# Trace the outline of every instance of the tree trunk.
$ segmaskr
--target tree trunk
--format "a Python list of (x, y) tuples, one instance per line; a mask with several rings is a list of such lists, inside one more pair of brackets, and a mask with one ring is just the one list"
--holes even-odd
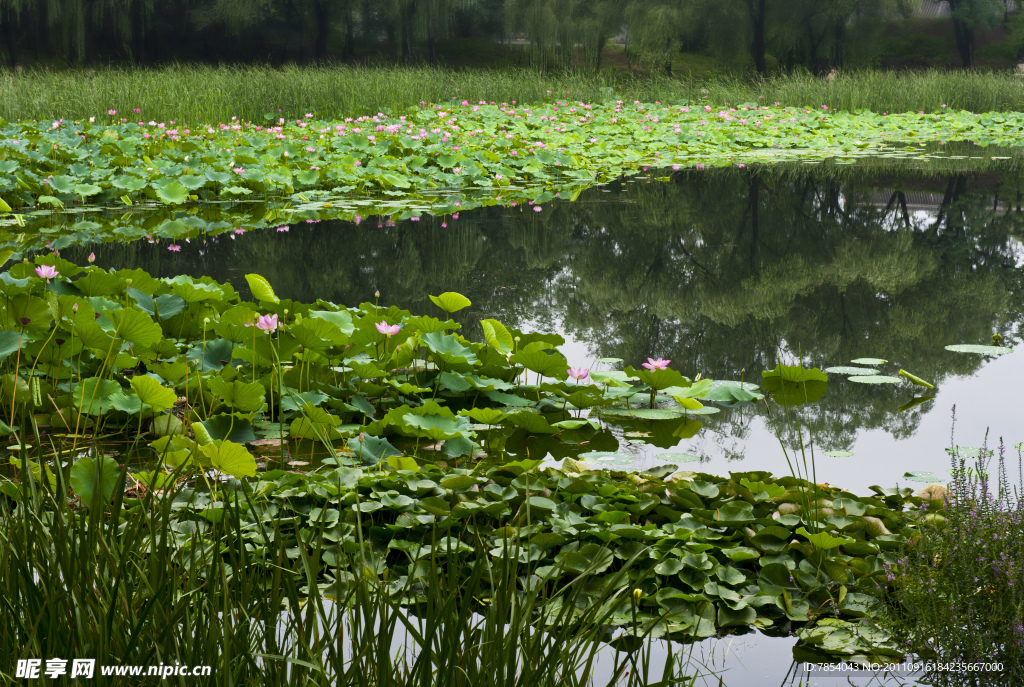
[(748, 0), (750, 10), (753, 29), (752, 52), (756, 70), (760, 76), (767, 76), (766, 54), (766, 0)]
[(131, 56), (134, 63), (139, 65), (144, 64), (146, 60), (145, 51), (145, 32), (146, 34), (144, 7), (144, 0), (136, 0), (132, 3), (131, 10)]
[(973, 68), (974, 48), (974, 29), (959, 19), (953, 19), (953, 25), (958, 51), (965, 69)]
[(342, 50), (342, 58), (349, 61), (355, 57), (354, 40), (354, 18), (351, 3), (346, 3), (345, 10), (345, 38)]
[(17, 66), (18, 60), (14, 26), (13, 11), (8, 9), (0, 15), (0, 30), (2, 30), (8, 53), (10, 66), (12, 69)]
[(330, 25), (330, 5), (328, 0), (318, 0), (315, 6), (316, 28), (316, 32), (314, 49), (316, 62), (321, 65), (325, 64), (327, 56), (328, 37)]

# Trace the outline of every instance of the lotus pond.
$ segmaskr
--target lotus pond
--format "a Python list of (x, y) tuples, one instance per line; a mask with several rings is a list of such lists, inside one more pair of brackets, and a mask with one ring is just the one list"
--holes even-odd
[[(192, 131), (124, 121), (19, 123), (0, 128), (1, 243), (13, 265), (1, 275), (4, 432), (9, 436), (6, 496), (14, 500), (26, 475), (87, 505), (107, 502), (128, 484), (128, 506), (141, 508), (138, 495), (175, 489), (183, 558), (214, 543), (211, 527), (244, 501), (245, 546), (258, 557), (268, 541), (260, 523), (285, 522), (290, 555), (299, 558), (313, 522), (323, 536), (321, 585), (352, 583), (344, 562), (354, 555), (402, 595), (423, 575), (431, 553), (484, 561), (511, 555), (552, 587), (583, 574), (603, 576), (628, 590), (610, 608), (607, 624), (654, 637), (688, 641), (756, 629), (775, 636), (801, 635), (797, 656), (892, 660), (903, 653), (869, 621), (880, 611), (888, 569), (942, 502), (913, 492), (949, 478), (950, 455), (984, 455), (985, 433), (1015, 431), (1015, 407), (1000, 400), (1024, 382), (1024, 359), (1017, 351), (1024, 314), (1021, 155), (1012, 147), (1023, 121), (1015, 114), (854, 115), (748, 107), (717, 110), (611, 102), (599, 105), (567, 103), (533, 109), (464, 104), (354, 121), (232, 124)], [(780, 637), (782, 662), (725, 684), (760, 684), (766, 671), (783, 679), (794, 639)]]

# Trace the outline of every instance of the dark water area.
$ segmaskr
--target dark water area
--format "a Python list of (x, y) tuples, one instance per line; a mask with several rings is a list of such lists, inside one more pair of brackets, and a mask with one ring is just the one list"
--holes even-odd
[[(761, 404), (701, 418), (704, 428), (690, 439), (663, 441), (636, 425), (609, 426), (590, 449), (629, 453), (637, 466), (662, 461), (668, 453), (700, 458), (684, 467), (711, 472), (758, 469), (789, 474), (791, 460), (814, 451), (816, 478), (863, 493), (872, 484), (917, 486), (903, 474), (922, 471), (945, 477), (956, 403), (955, 443), (974, 447), (1002, 436), (1009, 447), (1024, 440), (1015, 404), (1000, 399), (1024, 384), (1024, 352), (992, 357), (946, 351), (950, 344), (990, 344), (996, 332), (1007, 349), (1019, 344), (1024, 313), (1024, 227), (1020, 173), (901, 171), (793, 165), (674, 174), (666, 181), (639, 178), (587, 190), (574, 202), (556, 200), (537, 212), (530, 206), (482, 208), (451, 216), (396, 222), (370, 217), (358, 222), (327, 221), (293, 224), (288, 231), (260, 230), (191, 239), (172, 253), (163, 242), (108, 243), (65, 248), (61, 255), (81, 262), (93, 250), (101, 267), (142, 267), (156, 276), (205, 275), (231, 283), (246, 296), (245, 273), (265, 275), (281, 298), (352, 305), (375, 299), (420, 313), (440, 314), (427, 295), (458, 290), (474, 303), (456, 315), (466, 336), (481, 337), (478, 320), (493, 317), (512, 327), (562, 333), (569, 363), (599, 369), (641, 364), (648, 356), (668, 358), (684, 375), (759, 382), (762, 372), (780, 363), (822, 367), (847, 365), (860, 356), (887, 359), (878, 374), (894, 375), (902, 368), (935, 384), (935, 392), (908, 384), (862, 385), (832, 373), (825, 398), (769, 423)], [(594, 363), (598, 358), (622, 358), (621, 365)], [(836, 450), (853, 452), (848, 458), (821, 455)]]

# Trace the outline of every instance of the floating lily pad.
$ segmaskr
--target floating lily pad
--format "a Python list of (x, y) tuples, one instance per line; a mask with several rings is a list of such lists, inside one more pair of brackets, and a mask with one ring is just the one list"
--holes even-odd
[[(632, 418), (647, 420), (668, 420), (675, 419), (683, 415), (682, 410), (677, 410), (657, 408), (635, 408), (631, 409), (621, 408), (608, 408), (600, 411), (602, 415), (617, 417)], [(697, 411), (687, 411), (694, 414)]]
[(839, 366), (833, 367), (825, 368), (825, 372), (830, 374), (849, 375), (870, 376), (879, 374), (879, 370), (865, 367)]
[(934, 483), (944, 481), (930, 472), (919, 471), (921, 472), (906, 472), (903, 477), (913, 482)]
[(686, 409), (684, 414), (691, 415), (708, 415), (715, 414), (720, 412), (720, 408), (708, 406), (704, 406), (696, 409)]
[(691, 462), (699, 462), (701, 457), (685, 453), (662, 453), (655, 456), (657, 459), (667, 461), (678, 463)]
[(592, 451), (579, 454), (578, 460), (603, 466), (617, 465), (615, 466), (631, 465), (634, 461), (634, 457), (628, 454), (617, 452)]
[(853, 452), (848, 451), (844, 450), (829, 450), (831, 451), (826, 451), (822, 454), (829, 457), (843, 458), (841, 457), (850, 457), (854, 455)]
[(1009, 353), (1013, 350), (1011, 349), (997, 346), (987, 345), (961, 344), (944, 346), (946, 350), (962, 353), (970, 353), (999, 356)]
[(850, 361), (856, 365), (874, 366), (886, 364), (888, 362), (886, 359), (874, 358), (857, 358)]
[(847, 378), (853, 382), (865, 384), (898, 384), (901, 380), (897, 377), (881, 375), (872, 375), (868, 376), (852, 376)]

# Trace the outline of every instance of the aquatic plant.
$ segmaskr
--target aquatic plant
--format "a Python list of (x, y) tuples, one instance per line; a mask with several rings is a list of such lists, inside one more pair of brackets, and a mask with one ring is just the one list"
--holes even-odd
[(294, 202), (328, 204), (351, 193), (384, 195), (396, 200), (439, 188), (498, 190), (506, 201), (539, 201), (544, 192), (572, 195), (595, 183), (651, 166), (747, 164), (758, 161), (852, 159), (878, 153), (896, 141), (903, 147), (939, 141), (969, 141), (982, 145), (1016, 146), (1023, 114), (945, 111), (882, 115), (748, 104), (716, 108), (608, 99), (598, 104), (566, 99), (536, 106), (461, 102), (412, 108), (402, 115), (379, 114), (341, 120), (308, 118), (257, 123), (232, 121), (218, 124), (144, 121), (85, 122), (60, 120), (11, 123), (0, 128), (0, 192), (5, 202), (0, 211), (43, 205), (57, 207), (157, 202), (172, 206), (213, 199), (289, 198)]

